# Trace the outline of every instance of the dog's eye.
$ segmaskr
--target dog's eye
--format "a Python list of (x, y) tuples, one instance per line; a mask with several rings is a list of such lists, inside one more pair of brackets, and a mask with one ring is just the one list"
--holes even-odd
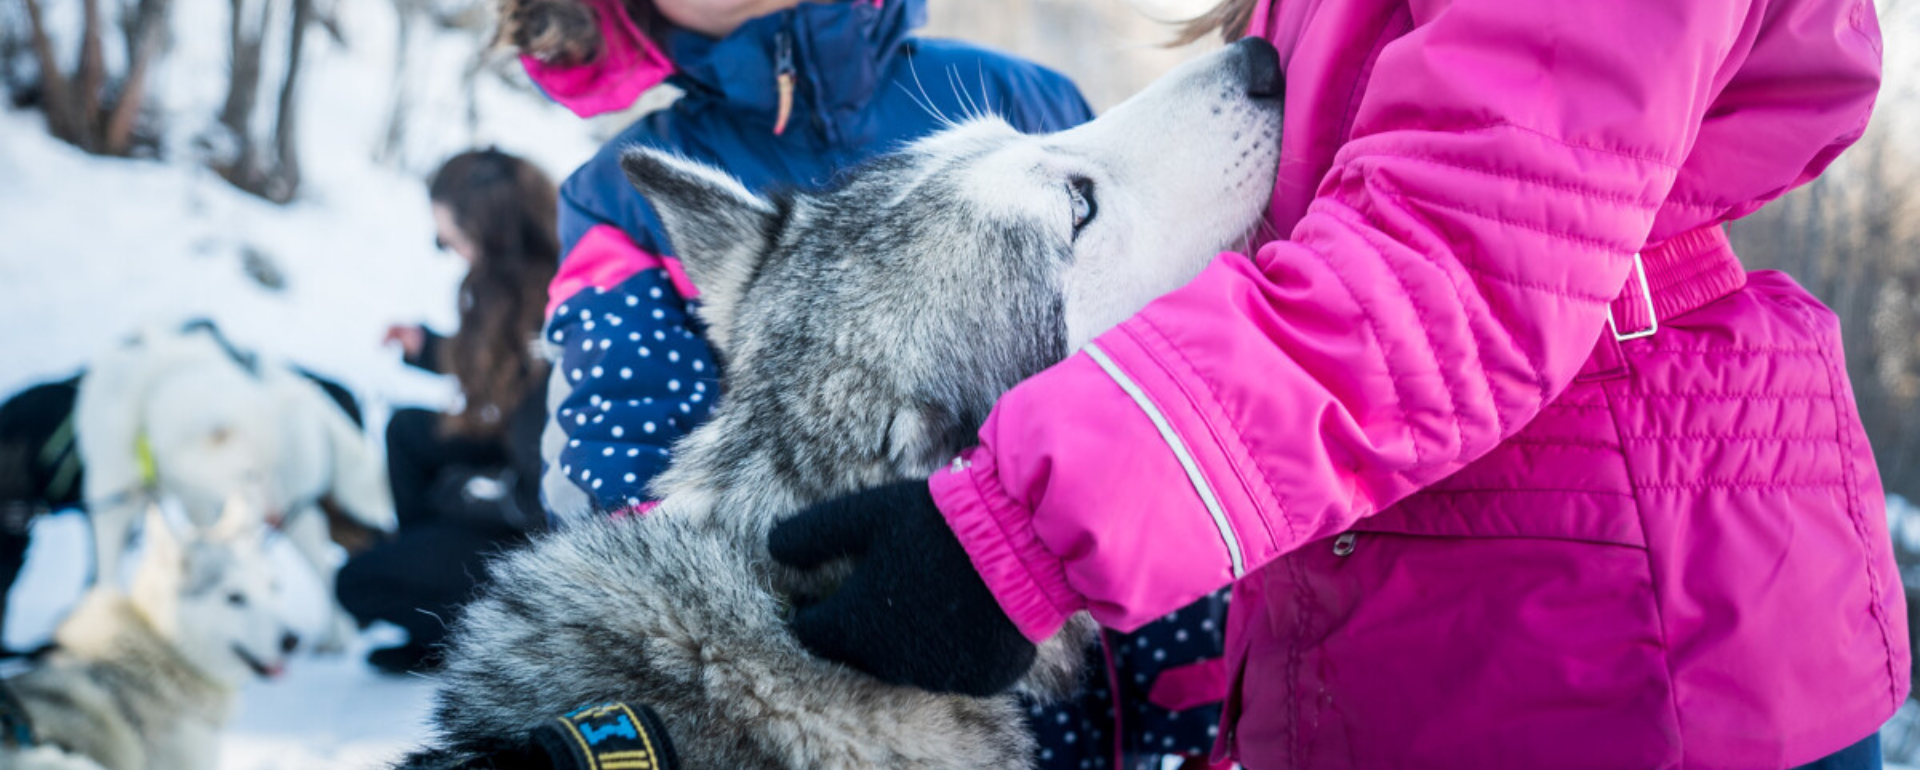
[(227, 600), (229, 604), (238, 607), (244, 607), (247, 603), (247, 599), (242, 593), (234, 592), (228, 595)]
[(1085, 178), (1076, 178), (1069, 181), (1066, 188), (1072, 205), (1073, 230), (1076, 237), (1083, 227), (1093, 220), (1097, 213), (1092, 181)]

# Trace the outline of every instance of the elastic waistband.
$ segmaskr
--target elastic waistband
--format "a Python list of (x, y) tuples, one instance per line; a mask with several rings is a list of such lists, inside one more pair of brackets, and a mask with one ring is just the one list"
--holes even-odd
[[(1655, 321), (1675, 318), (1740, 290), (1746, 283), (1746, 272), (1739, 262), (1722, 227), (1711, 225), (1687, 232), (1641, 252), (1640, 258), (1651, 300), (1643, 292), (1639, 275), (1630, 275), (1621, 293), (1611, 304), (1612, 317), (1620, 333), (1651, 328)], [(1647, 317), (1651, 308), (1655, 318)]]

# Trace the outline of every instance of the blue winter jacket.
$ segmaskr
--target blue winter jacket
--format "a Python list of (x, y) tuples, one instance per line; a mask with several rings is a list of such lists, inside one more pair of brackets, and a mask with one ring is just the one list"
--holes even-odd
[[(543, 495), (550, 512), (562, 520), (647, 501), (647, 483), (666, 466), (671, 443), (706, 419), (719, 393), (718, 370), (687, 303), (697, 292), (684, 278), (656, 214), (624, 177), (617, 160), (622, 151), (635, 145), (665, 149), (726, 169), (752, 189), (825, 187), (836, 172), (940, 129), (940, 114), (958, 116), (988, 108), (1025, 132), (1064, 130), (1091, 118), (1091, 110), (1067, 78), (1032, 63), (961, 42), (913, 37), (910, 32), (925, 20), (925, 0), (854, 0), (834, 3), (810, 2), (749, 22), (723, 40), (670, 30), (665, 48), (678, 71), (669, 81), (687, 94), (670, 107), (647, 115), (611, 141), (562, 185), (559, 224), (565, 257), (550, 298), (546, 338), (562, 349), (548, 396), (552, 421), (543, 439)], [(782, 135), (773, 133), (778, 105), (776, 75), (785, 63), (797, 77), (792, 115)]]

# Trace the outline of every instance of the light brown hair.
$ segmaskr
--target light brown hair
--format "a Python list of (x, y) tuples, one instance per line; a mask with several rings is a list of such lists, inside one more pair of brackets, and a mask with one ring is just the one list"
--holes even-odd
[(1231, 42), (1244, 36), (1250, 24), (1254, 8), (1258, 0), (1223, 0), (1209, 11), (1181, 25), (1179, 33), (1171, 44), (1176, 46), (1191, 43), (1217, 33), (1223, 41)]

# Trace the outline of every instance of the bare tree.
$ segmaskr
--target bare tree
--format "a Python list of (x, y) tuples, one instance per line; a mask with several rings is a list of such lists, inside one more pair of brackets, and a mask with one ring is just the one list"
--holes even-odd
[(1916, 121), (1920, 121), (1920, 80), (1916, 77), (1912, 43), (1920, 41), (1920, 3), (1915, 0), (1881, 0), (1879, 11), (1888, 54), (1882, 91), (1868, 133), (1818, 180), (1728, 227), (1744, 262), (1752, 269), (1777, 269), (1789, 273), (1835, 311), (1840, 319), (1849, 375), (1886, 489), (1920, 501), (1920, 148), (1911, 143)]
[(491, 3), (466, 0), (392, 0), (398, 21), (393, 76), (393, 90), (383, 137), (373, 156), (376, 163), (398, 168), (407, 166), (412, 160), (406, 156), (407, 138), (411, 130), (415, 111), (421, 109), (419, 95), (422, 84), (420, 45), (430, 42), (433, 35), (446, 31), (457, 31), (472, 37), (479, 43), (461, 68), (459, 91), (464, 107), (465, 130), (469, 136), (477, 134), (480, 119), (478, 89), (482, 76), (498, 77), (510, 85), (519, 86), (517, 62), (509, 62), (506, 51), (492, 46), (493, 8)]
[(298, 190), (300, 175), (296, 137), (298, 114), (298, 87), (306, 34), (315, 21), (314, 0), (283, 0), (290, 9), (284, 73), (272, 95), (274, 107), (269, 125), (257, 131), (253, 127), (263, 93), (264, 62), (269, 34), (275, 25), (281, 0), (231, 0), (229, 90), (218, 120), (230, 142), (214, 155), (211, 165), (224, 178), (241, 189), (278, 203), (290, 201)]
[(61, 65), (38, 0), (22, 0), (29, 23), (28, 40), (38, 68), (38, 90), (50, 133), (89, 152), (110, 155), (129, 155), (138, 144), (136, 135), (146, 106), (148, 72), (164, 48), (171, 5), (170, 0), (135, 0), (130, 7), (116, 7), (123, 14), (120, 30), (125, 45), (127, 66), (123, 72), (112, 74), (106, 64), (104, 36), (108, 27), (101, 8), (102, 0), (82, 0), (82, 24), (78, 58), (71, 71)]
[(377, 163), (397, 166), (401, 164), (411, 105), (415, 104), (417, 88), (414, 69), (413, 44), (417, 29), (427, 13), (426, 0), (393, 0), (397, 22), (393, 75), (393, 90), (386, 127), (381, 144), (375, 151), (374, 158)]

